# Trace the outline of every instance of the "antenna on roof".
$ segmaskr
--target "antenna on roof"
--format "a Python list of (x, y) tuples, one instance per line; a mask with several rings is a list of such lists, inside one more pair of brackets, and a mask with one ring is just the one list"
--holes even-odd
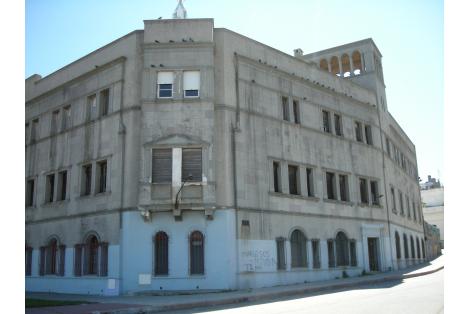
[(178, 4), (173, 14), (173, 19), (186, 19), (187, 17), (187, 12), (183, 5), (183, 0), (178, 0)]

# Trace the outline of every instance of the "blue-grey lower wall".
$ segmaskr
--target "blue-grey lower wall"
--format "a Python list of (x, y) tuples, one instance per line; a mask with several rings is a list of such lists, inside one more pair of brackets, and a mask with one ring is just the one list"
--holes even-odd
[[(122, 294), (146, 291), (169, 290), (236, 289), (235, 276), (236, 272), (234, 210), (215, 210), (213, 220), (207, 220), (203, 211), (184, 212), (182, 221), (175, 221), (174, 217), (171, 212), (153, 213), (151, 222), (144, 222), (139, 212), (126, 212), (123, 216), (123, 234), (122, 238), (123, 258), (123, 281)], [(153, 276), (154, 260), (154, 247), (153, 238), (158, 231), (165, 231), (169, 238), (169, 274), (165, 276)], [(189, 268), (189, 236), (191, 232), (196, 230), (204, 233), (204, 275), (190, 275)]]

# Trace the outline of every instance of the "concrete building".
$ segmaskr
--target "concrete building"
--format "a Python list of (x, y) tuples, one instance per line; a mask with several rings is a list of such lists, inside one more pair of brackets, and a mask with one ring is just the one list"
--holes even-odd
[(441, 184), (440, 181), (435, 179), (428, 175), (428, 181), (422, 184), (421, 185), (421, 196), (423, 204), (423, 213), (425, 221), (432, 225), (436, 226), (438, 231), (440, 232), (440, 237), (441, 249), (445, 248), (444, 247), (444, 188)]
[(298, 283), (402, 268), (425, 261), (424, 234), (415, 146), (388, 111), (380, 52), (371, 38), (306, 55), (298, 48), (292, 56), (224, 28), (214, 28), (213, 19), (144, 20), (144, 29), (132, 32), (45, 77), (34, 75), (26, 79), (26, 290), (111, 295), (165, 290), (236, 289)]
[(440, 232), (439, 228), (434, 225), (429, 224), (425, 221), (425, 237), (426, 255), (427, 255), (429, 259), (433, 259), (441, 255), (441, 245)]

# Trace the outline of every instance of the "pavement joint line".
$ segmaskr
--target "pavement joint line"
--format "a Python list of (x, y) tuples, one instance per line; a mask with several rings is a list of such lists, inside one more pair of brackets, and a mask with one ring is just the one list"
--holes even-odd
[(437, 268), (424, 272), (396, 275), (391, 275), (378, 278), (365, 279), (358, 282), (354, 281), (313, 287), (309, 287), (284, 291), (280, 291), (260, 293), (256, 295), (248, 296), (241, 296), (216, 300), (207, 300), (188, 303), (179, 303), (163, 305), (145, 306), (124, 309), (97, 311), (92, 314), (146, 314), (195, 308), (216, 306), (249, 302), (258, 301), (275, 297), (281, 297), (305, 294), (315, 292), (333, 290), (389, 281), (412, 278), (431, 274), (444, 269), (444, 265)]

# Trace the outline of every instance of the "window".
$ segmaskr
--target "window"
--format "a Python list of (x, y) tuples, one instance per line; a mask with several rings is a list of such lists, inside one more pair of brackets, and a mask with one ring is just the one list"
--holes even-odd
[(38, 138), (39, 128), (38, 130), (39, 124), (39, 119), (36, 119), (32, 121), (31, 132), (31, 142), (35, 142)]
[(406, 234), (403, 234), (404, 250), (405, 259), (408, 259), (409, 257), (408, 242)]
[(359, 142), (363, 142), (362, 128), (362, 124), (361, 123), (356, 121), (355, 124), (355, 130), (356, 140)]
[(55, 238), (52, 238), (47, 245), (40, 248), (40, 259), (39, 272), (41, 276), (46, 275), (55, 275), (64, 276), (65, 256), (65, 245), (58, 245), (59, 241)]
[(326, 172), (326, 178), (327, 194), (327, 198), (331, 200), (336, 200), (335, 178), (335, 174), (330, 172)]
[(72, 126), (71, 107), (70, 105), (63, 107), (62, 122), (62, 130), (64, 130), (68, 129)]
[(334, 245), (334, 241), (333, 239), (329, 239), (327, 242), (328, 254), (328, 267), (332, 268), (335, 267), (335, 258)]
[(172, 149), (171, 148), (167, 149), (152, 149), (152, 183), (172, 183)]
[(26, 123), (25, 126), (25, 144), (28, 144), (29, 128), (29, 123)]
[(109, 111), (110, 95), (109, 89), (105, 89), (100, 92), (100, 116), (103, 116), (108, 115)]
[(349, 201), (348, 181), (346, 175), (339, 175), (339, 183), (340, 197), (341, 201)]
[(26, 190), (26, 206), (34, 206), (34, 179), (29, 179), (28, 181), (27, 179)]
[(57, 110), (52, 113), (51, 124), (50, 135), (53, 135), (58, 133), (59, 119), (59, 115), (60, 111), (58, 110)]
[(331, 133), (330, 120), (330, 113), (327, 111), (323, 110), (322, 112), (323, 122), (323, 131), (329, 133)]
[(166, 233), (161, 231), (156, 234), (154, 241), (155, 246), (154, 250), (155, 254), (154, 264), (155, 268), (154, 273), (156, 275), (168, 275), (168, 237)]
[(401, 255), (400, 238), (398, 233), (396, 230), (395, 235), (395, 239), (396, 251), (396, 255), (397, 259), (401, 259)]
[(413, 218), (415, 222), (417, 219), (416, 214), (416, 210), (415, 203), (413, 200)]
[(321, 267), (320, 252), (320, 241), (318, 240), (312, 240), (312, 248), (313, 264), (313, 268), (319, 268)]
[[(182, 181), (195, 182), (202, 182), (202, 148), (183, 148), (182, 151)], [(192, 179), (188, 178), (192, 177)]]
[(349, 242), (347, 236), (342, 232), (338, 232), (338, 233), (335, 240), (336, 256), (336, 266), (348, 266), (349, 264), (349, 251), (348, 244)]
[(84, 244), (75, 244), (74, 265), (74, 275), (77, 276), (87, 275), (90, 276), (98, 276), (106, 277), (108, 274), (108, 243), (99, 241), (97, 236), (91, 233), (86, 239)]
[(426, 256), (425, 255), (425, 250), (424, 241), (425, 240), (421, 239), (421, 245), (423, 260)]
[(280, 177), (280, 166), (279, 162), (275, 162), (274, 160), (273, 165), (273, 176), (274, 192), (282, 192), (280, 182), (281, 184)]
[(190, 236), (190, 275), (200, 274), (204, 274), (204, 238), (202, 233), (198, 231), (193, 231)]
[(90, 121), (95, 118), (96, 108), (96, 95), (94, 94), (87, 97), (86, 119), (86, 121)]
[(410, 220), (411, 218), (410, 202), (410, 200), (408, 194), (406, 197), (407, 209), (407, 216)]
[(27, 276), (31, 276), (32, 262), (32, 251), (33, 251), (32, 247), (26, 246), (25, 247), (25, 275)]
[(372, 200), (372, 204), (375, 205), (380, 205), (379, 195), (378, 188), (378, 182), (376, 181), (370, 181), (370, 187)]
[(306, 238), (303, 233), (299, 230), (294, 230), (292, 233), (290, 243), (291, 241), (291, 261), (292, 267), (307, 267), (307, 261), (306, 242)]
[(411, 256), (414, 260), (415, 256), (415, 253), (414, 240), (412, 236), (410, 234), (410, 242), (411, 252)]
[(85, 270), (84, 274), (87, 275), (97, 275), (98, 273), (98, 250), (99, 246), (97, 237), (95, 236), (90, 236), (86, 242), (85, 253)]
[(184, 93), (184, 97), (188, 98), (191, 97), (199, 97), (200, 81), (200, 72), (198, 71), (184, 71), (183, 76)]
[(393, 187), (389, 188), (391, 189), (391, 193), (392, 205), (392, 210), (395, 214), (397, 212), (396, 205), (395, 195), (395, 191)]
[(97, 193), (102, 193), (106, 192), (107, 186), (107, 161), (105, 160), (103, 161), (97, 162)]
[(360, 199), (362, 204), (367, 204), (369, 203), (368, 194), (367, 180), (362, 178), (358, 181), (360, 181)]
[(390, 142), (388, 138), (386, 140), (386, 147), (387, 153), (390, 158), (392, 157), (390, 147)]
[(277, 269), (280, 270), (284, 270), (286, 269), (285, 252), (285, 243), (284, 238), (276, 238), (277, 258)]
[(366, 143), (369, 145), (373, 145), (372, 132), (371, 126), (369, 125), (365, 125), (365, 131)]
[(350, 240), (349, 244), (350, 250), (351, 266), (357, 266), (356, 246), (356, 241), (354, 240)]
[(173, 84), (173, 72), (158, 72), (157, 85), (158, 83), (158, 98), (172, 98)]
[(421, 259), (421, 253), (419, 240), (420, 239), (416, 238), (416, 242), (417, 254), (417, 258), (420, 259)]
[(341, 116), (337, 114), (334, 114), (335, 130), (335, 134), (338, 136), (342, 136), (342, 129)]
[(54, 200), (54, 188), (55, 174), (51, 174), (46, 176), (46, 189), (45, 202), (48, 203), (53, 202)]
[(58, 175), (58, 200), (64, 200), (66, 199), (67, 191), (67, 171), (60, 171)]
[(307, 192), (308, 196), (313, 197), (314, 195), (313, 177), (313, 169), (311, 168), (306, 168), (306, 172), (307, 188)]
[(82, 166), (82, 181), (81, 179), (82, 190), (81, 195), (83, 196), (90, 195), (91, 193), (91, 186), (92, 166), (91, 164), (87, 164)]
[(299, 192), (298, 179), (299, 175), (298, 174), (298, 166), (289, 165), (288, 167), (289, 187), (289, 193), (292, 194), (296, 195), (300, 194)]
[(405, 215), (404, 210), (403, 199), (403, 195), (401, 191), (399, 190), (398, 189), (399, 199), (400, 209), (400, 213), (401, 215)]
[(296, 99), (295, 101), (294, 99), (293, 104), (294, 121), (296, 124), (300, 124), (300, 112), (299, 103)]
[(283, 119), (283, 120), (288, 121), (289, 121), (289, 107), (288, 98), (283, 96), (281, 99), (282, 101)]

